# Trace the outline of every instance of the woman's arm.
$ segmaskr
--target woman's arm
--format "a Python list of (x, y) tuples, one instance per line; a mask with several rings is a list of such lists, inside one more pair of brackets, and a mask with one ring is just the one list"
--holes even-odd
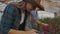
[(22, 31), (11, 29), (10, 30), (8, 33), (9, 34), (25, 34), (27, 32), (23, 31)]
[(7, 33), (10, 34), (37, 34), (37, 33), (31, 30), (29, 31), (23, 31), (17, 30), (9, 29), (11, 30)]

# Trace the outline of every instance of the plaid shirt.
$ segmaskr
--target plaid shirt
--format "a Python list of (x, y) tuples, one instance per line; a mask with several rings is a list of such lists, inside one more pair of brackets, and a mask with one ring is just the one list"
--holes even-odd
[(26, 14), (24, 22), (21, 26), (20, 23), (21, 14), (20, 16), (21, 12), (20, 8), (18, 8), (14, 5), (13, 4), (9, 4), (5, 9), (3, 14), (0, 26), (1, 26), (0, 29), (0, 34), (7, 34), (10, 29), (12, 28), (18, 30), (23, 30), (25, 26), (25, 21), (27, 17), (27, 13), (25, 11), (25, 16)]

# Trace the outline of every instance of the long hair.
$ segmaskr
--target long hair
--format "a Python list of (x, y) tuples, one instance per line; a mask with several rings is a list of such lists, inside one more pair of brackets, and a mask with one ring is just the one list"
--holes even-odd
[(18, 8), (22, 9), (26, 8), (26, 2), (22, 1), (20, 2), (14, 2), (10, 3), (13, 4)]

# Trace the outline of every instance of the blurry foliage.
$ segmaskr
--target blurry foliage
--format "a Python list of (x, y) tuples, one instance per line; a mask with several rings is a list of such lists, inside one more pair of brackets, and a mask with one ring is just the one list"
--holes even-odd
[[(51, 26), (55, 22), (55, 25), (56, 27), (55, 27), (56, 34), (60, 34), (60, 17), (57, 17), (57, 18), (52, 18), (52, 19), (51, 18), (39, 19), (40, 21), (44, 23), (50, 24)], [(40, 28), (40, 31), (42, 29), (42, 25), (40, 24), (38, 28)], [(51, 20), (50, 19), (51, 19)], [(51, 22), (52, 22), (52, 23)], [(50, 23), (51, 23), (51, 24)], [(50, 31), (51, 32), (51, 31)]]
[(41, 22), (48, 23), (50, 22), (50, 18), (47, 18), (43, 19), (39, 19)]

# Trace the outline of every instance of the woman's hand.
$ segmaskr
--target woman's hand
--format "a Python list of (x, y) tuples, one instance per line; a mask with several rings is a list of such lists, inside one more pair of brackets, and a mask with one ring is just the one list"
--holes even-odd
[(37, 30), (33, 29), (31, 31), (37, 32)]
[(37, 33), (31, 30), (32, 31), (26, 31), (26, 34), (37, 34)]
[(37, 33), (31, 30), (29, 31), (23, 31), (11, 29), (8, 33), (9, 34), (37, 34)]

